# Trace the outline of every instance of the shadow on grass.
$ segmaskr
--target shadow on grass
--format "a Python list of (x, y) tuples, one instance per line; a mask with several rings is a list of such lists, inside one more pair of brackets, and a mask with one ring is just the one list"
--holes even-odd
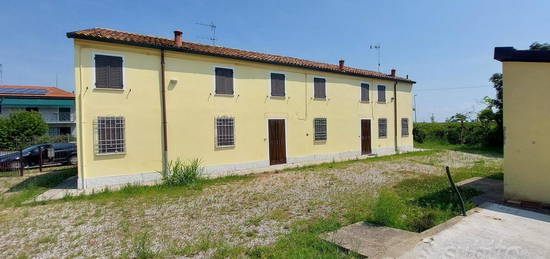
[(34, 176), (28, 178), (14, 186), (9, 189), (8, 192), (15, 192), (37, 187), (50, 188), (54, 187), (60, 183), (67, 178), (72, 176), (76, 176), (76, 168), (66, 169), (62, 170), (49, 172), (47, 173)]
[(435, 142), (427, 142), (421, 143), (415, 142), (414, 144), (415, 148), (431, 149), (438, 150), (450, 150), (481, 155), (488, 157), (495, 158), (503, 158), (503, 151), (502, 147), (484, 147), (480, 146), (458, 145), (454, 145), (445, 143)]

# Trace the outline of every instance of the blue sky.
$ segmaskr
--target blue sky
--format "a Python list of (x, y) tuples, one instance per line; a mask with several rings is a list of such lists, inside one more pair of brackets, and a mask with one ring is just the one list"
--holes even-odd
[(390, 68), (396, 68), (400, 75), (407, 75), (419, 83), (413, 88), (417, 97), (418, 121), (427, 121), (433, 112), (436, 120), (443, 120), (457, 112), (470, 112), (480, 108), (483, 96), (495, 96), (488, 79), (492, 73), (501, 71), (500, 63), (492, 59), (494, 46), (513, 46), (519, 49), (526, 48), (534, 41), (550, 42), (550, 1), (471, 1), (467, 0), (457, 1), (336, 1), (215, 1), (211, 0), (195, 1), (98, 1), (22, 1), (2, 0), (0, 11), (0, 62), (3, 66), (3, 84), (56, 85), (56, 75), (59, 87), (71, 91), (74, 87), (72, 42), (64, 36), (66, 32), (93, 27), (102, 27), (172, 38), (173, 29), (181, 29), (184, 33), (184, 40), (207, 43), (210, 32), (208, 28), (195, 24), (214, 22), (217, 26), (218, 45), (297, 57), (336, 64), (339, 59), (345, 59), (347, 65), (373, 70), (377, 69), (376, 52), (369, 49), (370, 44), (381, 43), (381, 71), (389, 73)]

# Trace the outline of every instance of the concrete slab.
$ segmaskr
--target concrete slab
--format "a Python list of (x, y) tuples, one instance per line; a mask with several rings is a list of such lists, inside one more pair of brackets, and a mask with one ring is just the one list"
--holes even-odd
[(325, 240), (336, 244), (346, 249), (353, 251), (370, 258), (382, 258), (386, 256), (390, 253), (395, 253), (402, 250), (404, 251), (413, 247), (418, 241), (419, 234), (412, 232), (376, 225), (364, 222), (360, 222), (342, 228), (337, 231), (329, 233), (321, 238)]
[(478, 206), (486, 202), (490, 202), (497, 203), (503, 202), (503, 181), (494, 179), (477, 177), (474, 177), (457, 183), (459, 187), (473, 188), (483, 193), (470, 199), (470, 201), (474, 203)]
[(411, 250), (403, 254), (400, 258), (550, 258), (550, 243), (548, 237), (550, 233), (550, 216), (525, 210), (492, 203), (485, 203), (480, 207), (472, 210), (471, 214), (450, 227), (439, 232), (430, 237), (426, 237)]

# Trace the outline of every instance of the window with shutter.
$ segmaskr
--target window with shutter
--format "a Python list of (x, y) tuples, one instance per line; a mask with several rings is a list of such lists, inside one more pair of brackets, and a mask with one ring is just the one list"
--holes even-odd
[(323, 78), (314, 78), (314, 98), (317, 99), (326, 99), (326, 80)]
[(284, 97), (285, 95), (285, 76), (284, 74), (276, 73), (271, 73), (271, 96), (278, 97)]
[(383, 118), (382, 119), (378, 119), (378, 132), (379, 138), (383, 138), (387, 137), (387, 119)]
[(378, 85), (378, 102), (385, 103), (386, 101), (386, 86), (382, 85)]
[(402, 118), (401, 123), (401, 132), (403, 137), (409, 136), (409, 129), (408, 118)]
[(119, 56), (113, 56), (96, 54), (94, 57), (95, 65), (95, 88), (114, 89), (123, 89), (123, 58)]
[(325, 118), (315, 118), (314, 121), (314, 140), (317, 141), (326, 141), (327, 139), (327, 119)]
[(365, 83), (361, 83), (361, 101), (364, 102), (368, 102), (370, 101), (369, 90), (369, 84)]
[(233, 69), (216, 67), (215, 70), (215, 94), (229, 95), (233, 95), (234, 94), (233, 77)]

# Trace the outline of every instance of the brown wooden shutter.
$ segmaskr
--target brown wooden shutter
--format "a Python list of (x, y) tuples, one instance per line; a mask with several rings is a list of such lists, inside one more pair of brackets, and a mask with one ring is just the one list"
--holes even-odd
[(361, 101), (369, 102), (369, 84), (363, 83), (361, 85)]
[(123, 64), (122, 57), (111, 56), (110, 59), (110, 65), (109, 82), (109, 86), (110, 88), (119, 89), (123, 89)]
[(283, 74), (275, 73), (271, 73), (271, 96), (285, 96), (285, 75)]
[(109, 86), (109, 77), (110, 63), (108, 57), (109, 56), (101, 55), (95, 55), (94, 60), (95, 58), (95, 87), (98, 88), (108, 88)]
[(386, 87), (382, 85), (378, 85), (378, 102), (386, 102)]
[(123, 89), (123, 62), (122, 57), (103, 55), (95, 55), (95, 68), (96, 84), (96, 88), (102, 88)]
[(326, 97), (326, 80), (323, 78), (314, 78), (314, 98), (319, 99), (325, 99)]
[(215, 68), (216, 84), (215, 94), (223, 94), (232, 95), (234, 94), (233, 85), (233, 71), (232, 69), (220, 68)]

